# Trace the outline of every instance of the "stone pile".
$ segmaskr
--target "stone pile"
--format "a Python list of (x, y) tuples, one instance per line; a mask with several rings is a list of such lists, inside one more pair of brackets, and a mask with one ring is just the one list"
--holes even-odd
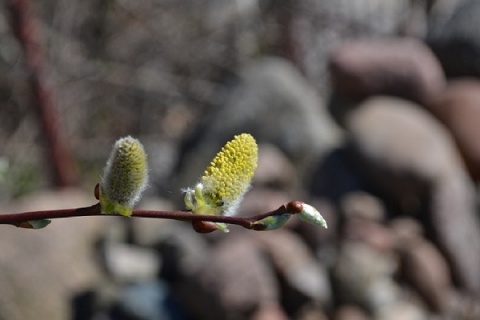
[[(85, 240), (65, 226), (65, 242), (60, 246), (47, 243), (31, 255), (34, 264), (46, 250), (77, 250), (81, 254), (65, 253), (65, 263), (86, 268), (90, 275), (86, 281), (77, 268), (57, 270), (55, 259), (40, 265), (42, 271), (53, 270), (71, 291), (72, 319), (251, 320), (289, 319), (380, 320), (480, 319), (480, 222), (477, 185), (480, 175), (480, 94), (479, 66), (480, 36), (477, 30), (480, 2), (476, 0), (440, 1), (429, 1), (429, 21), (424, 39), (394, 35), (356, 38), (337, 42), (326, 61), (331, 82), (330, 95), (320, 96), (316, 86), (291, 63), (281, 58), (263, 57), (244, 63), (234, 80), (217, 92), (215, 103), (179, 154), (179, 164), (172, 173), (172, 197), (167, 200), (151, 196), (141, 204), (146, 209), (182, 208), (180, 188), (193, 184), (219, 148), (235, 134), (248, 132), (255, 136), (260, 148), (260, 161), (255, 180), (240, 209), (239, 215), (253, 215), (271, 210), (290, 200), (298, 199), (315, 205), (328, 221), (329, 229), (325, 230), (293, 219), (282, 229), (269, 232), (255, 232), (232, 227), (230, 233), (196, 234), (189, 224), (175, 221), (154, 221), (143, 219), (118, 219), (103, 225), (102, 233), (87, 223), (77, 225), (90, 234), (91, 256), (85, 254)], [(13, 271), (26, 261), (14, 258), (28, 244), (5, 248), (0, 257), (0, 269)], [(46, 301), (52, 303), (66, 288), (57, 284), (51, 292), (45, 283), (49, 278), (34, 278), (29, 271), (25, 285), (45, 289)], [(13, 316), (21, 314), (2, 293), (0, 297), (0, 318), (19, 319)], [(43, 305), (36, 308), (36, 318), (63, 319), (65, 308), (59, 316)], [(10, 285), (10, 279), (0, 272), (0, 289)], [(389, 6), (385, 1), (354, 1), (375, 6)], [(3, 233), (3, 244), (17, 241), (14, 235)], [(102, 267), (94, 272), (88, 268), (94, 263)], [(389, 11), (394, 18), (398, 8)], [(70, 279), (61, 272), (73, 274)]]

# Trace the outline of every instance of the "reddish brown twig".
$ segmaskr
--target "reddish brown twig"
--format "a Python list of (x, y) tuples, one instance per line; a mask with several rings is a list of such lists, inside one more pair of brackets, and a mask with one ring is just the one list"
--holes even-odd
[[(248, 229), (263, 230), (254, 223), (270, 216), (280, 215), (288, 213), (293, 214), (301, 212), (303, 203), (299, 201), (291, 201), (275, 210), (249, 217), (223, 216), (202, 215), (196, 214), (186, 211), (165, 211), (143, 210), (134, 210), (132, 216), (133, 217), (167, 219), (171, 219), (185, 221), (206, 221), (224, 223), (241, 226)], [(8, 224), (16, 226), (20, 226), (24, 223), (31, 221), (51, 219), (80, 217), (87, 216), (106, 216), (101, 213), (101, 209), (99, 203), (88, 207), (69, 209), (35, 211), (19, 213), (0, 214), (0, 224)], [(107, 215), (110, 216), (117, 216), (115, 215)]]

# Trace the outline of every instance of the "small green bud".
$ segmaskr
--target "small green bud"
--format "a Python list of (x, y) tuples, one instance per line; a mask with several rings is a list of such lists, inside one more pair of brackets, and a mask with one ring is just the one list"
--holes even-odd
[(148, 171), (147, 156), (142, 145), (137, 139), (128, 136), (118, 140), (114, 145), (108, 161), (104, 170), (104, 175), (100, 184), (99, 197), (102, 213), (108, 214), (115, 213), (125, 216), (131, 216), (133, 206), (140, 200), (141, 194), (146, 188), (148, 180)]
[(261, 220), (257, 221), (253, 223), (254, 227), (253, 228), (254, 230), (263, 231), (273, 230), (278, 229), (284, 226), (290, 218), (292, 214), (282, 214), (280, 215), (276, 215), (267, 217)]
[(300, 214), (301, 219), (309, 223), (316, 224), (321, 226), (325, 228), (327, 228), (327, 223), (326, 221), (317, 209), (314, 208), (314, 207), (304, 203), (301, 205), (303, 206), (302, 210)]
[(32, 229), (40, 229), (44, 228), (50, 224), (51, 222), (52, 221), (47, 219), (43, 219), (41, 220), (34, 220), (21, 222), (21, 223), (17, 226), (21, 228)]

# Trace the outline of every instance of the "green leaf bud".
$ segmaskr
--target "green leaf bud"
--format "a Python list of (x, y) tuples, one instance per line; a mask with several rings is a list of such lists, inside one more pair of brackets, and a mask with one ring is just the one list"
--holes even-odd
[(317, 209), (310, 205), (303, 203), (302, 206), (303, 206), (302, 210), (300, 214), (301, 219), (309, 223), (316, 224), (321, 226), (325, 228), (327, 228), (327, 223), (326, 221)]
[(273, 230), (278, 229), (282, 227), (287, 223), (291, 216), (291, 214), (282, 214), (280, 215), (276, 215), (267, 217), (261, 220), (257, 221), (253, 223), (253, 228), (254, 230), (263, 231)]
[(40, 220), (34, 220), (21, 222), (21, 223), (17, 226), (21, 228), (32, 229), (40, 229), (44, 228), (50, 224), (51, 222), (51, 220), (47, 219), (42, 219)]

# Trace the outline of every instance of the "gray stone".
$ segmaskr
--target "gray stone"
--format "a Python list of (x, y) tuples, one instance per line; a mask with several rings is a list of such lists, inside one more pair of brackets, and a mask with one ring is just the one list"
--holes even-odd
[(360, 308), (358, 306), (352, 305), (345, 305), (338, 307), (335, 313), (334, 320), (366, 320), (370, 319), (366, 313)]
[[(397, 0), (393, 1), (377, 0), (307, 0), (300, 2), (294, 2), (292, 22), (290, 26), (295, 57), (307, 78), (323, 93), (327, 93), (329, 85), (328, 58), (333, 48), (344, 40), (365, 37), (385, 37), (398, 34), (403, 30), (407, 29), (412, 13), (411, 0)], [(311, 23), (316, 20), (320, 23)], [(420, 17), (425, 13), (420, 12)]]
[[(396, 33), (405, 24), (408, 17), (409, 3), (403, 0), (397, 1), (367, 0), (325, 0), (317, 6), (328, 12), (337, 16), (340, 21), (336, 21), (336, 23), (352, 24), (362, 27), (356, 32), (370, 32), (377, 35), (382, 34), (384, 35)], [(381, 13), (385, 14), (382, 17)]]
[[(162, 219), (138, 218), (139, 219), (132, 219), (130, 226), (131, 227), (133, 242), (139, 246), (152, 247), (158, 245), (159, 242), (163, 241), (169, 232), (168, 229), (173, 225), (179, 224), (175, 221)], [(138, 206), (138, 210), (148, 210), (171, 211), (176, 210), (171, 202), (164, 199), (153, 197), (145, 197)]]
[(430, 319), (428, 313), (424, 311), (421, 307), (415, 304), (411, 303), (407, 301), (399, 301), (387, 306), (383, 307), (377, 312), (375, 314), (373, 319), (376, 320), (426, 320)]
[(359, 241), (367, 244), (371, 247), (382, 252), (390, 252), (394, 248), (395, 242), (390, 229), (385, 226), (384, 225), (374, 221), (366, 220), (359, 218), (351, 218), (346, 220), (342, 232), (345, 239), (352, 241)]
[(333, 269), (332, 274), (334, 280), (335, 290), (340, 303), (347, 303), (357, 304), (361, 307), (370, 311), (374, 312), (384, 306), (392, 304), (400, 298), (400, 289), (393, 280), (392, 277), (396, 269), (396, 262), (392, 255), (379, 252), (375, 250), (367, 245), (360, 242), (346, 242), (341, 247), (337, 261)]
[(400, 213), (414, 214), (422, 210), (423, 199), (428, 195), (428, 184), (439, 176), (443, 175), (445, 170), (451, 171), (451, 167), (457, 168), (460, 164), (458, 156), (455, 152), (447, 132), (426, 113), (416, 105), (407, 101), (394, 98), (382, 97), (376, 97), (366, 101), (349, 113), (346, 124), (349, 133), (351, 144), (350, 152), (351, 160), (360, 175), (377, 189), (387, 201), (392, 202)]
[(124, 283), (138, 281), (144, 281), (153, 279), (157, 276), (161, 266), (161, 259), (154, 250), (150, 249), (142, 248), (138, 246), (110, 241), (106, 241), (102, 246), (102, 256), (105, 269), (114, 280), (119, 283)]
[(353, 164), (348, 153), (348, 148), (345, 146), (342, 147), (335, 149), (317, 163), (317, 167), (311, 173), (308, 179), (310, 183), (309, 193), (313, 196), (326, 198), (335, 203), (339, 203), (344, 196), (348, 193), (366, 189), (365, 180), (358, 174), (357, 170)]
[(134, 283), (123, 288), (118, 304), (121, 316), (127, 319), (144, 320), (179, 320), (186, 319), (182, 312), (179, 312), (178, 306), (172, 303), (172, 300), (169, 288), (165, 283), (157, 281), (152, 281), (148, 282), (144, 282)]
[(480, 319), (480, 299), (477, 297), (458, 292), (453, 292), (449, 297), (447, 301), (448, 305), (445, 313), (445, 318), (450, 319), (462, 319), (473, 320)]
[(459, 79), (450, 81), (447, 87), (430, 106), (431, 112), (441, 120), (452, 134), (469, 170), (471, 176), (476, 180), (480, 180), (480, 143), (478, 139), (471, 139), (480, 135), (480, 126), (477, 125), (480, 123), (480, 81), (472, 78), (470, 79)]
[(423, 237), (424, 233), (424, 229), (418, 221), (408, 217), (398, 217), (400, 218), (395, 218), (389, 222), (390, 228), (393, 234), (394, 240), (398, 249), (401, 249), (403, 245), (410, 242)]
[(325, 267), (317, 261), (301, 238), (288, 230), (278, 230), (274, 232), (258, 233), (254, 235), (271, 260), (275, 268), (287, 284), (282, 293), (290, 308), (295, 309), (310, 301), (320, 305), (327, 306), (332, 300), (332, 293)]
[(377, 95), (389, 95), (401, 97), (425, 105), (436, 95), (444, 89), (446, 80), (439, 62), (429, 48), (420, 41), (412, 38), (388, 38), (386, 39), (368, 39), (347, 41), (333, 50), (330, 61), (330, 69), (335, 89), (341, 93), (354, 98), (361, 99)]
[(365, 192), (358, 191), (360, 192), (353, 192), (345, 195), (342, 199), (340, 205), (342, 212), (346, 218), (357, 218), (374, 221), (380, 222), (384, 220), (385, 216), (385, 209), (383, 205), (379, 199)]
[(459, 282), (462, 287), (475, 294), (480, 296), (480, 270), (478, 266), (480, 265), (480, 227), (475, 205), (475, 195), (472, 187), (469, 183), (465, 183), (469, 177), (458, 175), (453, 175), (440, 180), (432, 194), (432, 209), (430, 218), (432, 227), (436, 234), (437, 243), (446, 254), (451, 266), (455, 279)]
[(445, 310), (447, 306), (447, 301), (449, 294), (453, 291), (453, 287), (450, 270), (449, 266), (445, 258), (431, 242), (421, 238), (419, 238), (402, 243), (403, 248), (400, 251), (401, 269), (401, 273), (403, 277), (421, 296), (431, 309), (437, 312), (441, 312)]
[(261, 186), (283, 191), (292, 192), (298, 191), (300, 181), (296, 169), (292, 163), (278, 147), (270, 144), (259, 144), (258, 166), (255, 174), (253, 183), (257, 186)]
[(158, 237), (154, 245), (161, 257), (162, 261), (161, 275), (171, 281), (191, 276), (200, 270), (208, 260), (210, 247), (207, 239), (203, 236), (195, 232), (189, 223), (174, 221), (169, 221), (158, 229)]
[[(35, 230), (20, 229), (5, 225), (1, 227), (0, 240), (0, 318), (13, 320), (30, 319), (49, 319), (56, 320), (69, 319), (71, 315), (71, 299), (76, 292), (86, 287), (94, 285), (102, 280), (102, 275), (94, 258), (93, 246), (98, 237), (102, 234), (105, 225), (115, 218), (109, 217), (81, 217), (83, 218), (59, 219), (54, 220), (45, 229)], [(2, 207), (2, 212), (18, 212), (60, 209), (89, 206), (95, 203), (93, 196), (77, 190), (63, 190), (37, 193), (27, 196), (8, 206)]]
[(347, 125), (353, 146), (352, 151), (353, 160), (364, 177), (393, 204), (400, 213), (417, 214), (426, 215), (434, 232), (436, 241), (446, 253), (455, 275), (462, 286), (474, 292), (480, 292), (480, 229), (475, 209), (475, 196), (473, 183), (467, 175), (459, 154), (451, 137), (445, 129), (424, 111), (416, 105), (398, 99), (381, 97), (368, 100), (351, 113)]
[(429, 26), (433, 27), (434, 26), (443, 26), (451, 17), (457, 7), (462, 3), (469, 0), (426, 0), (429, 2), (428, 9), (429, 12), (428, 17)]
[(268, 262), (255, 241), (239, 231), (236, 235), (232, 232), (215, 246), (208, 256), (203, 266), (191, 276), (175, 284), (176, 295), (188, 311), (198, 319), (243, 319), (254, 314), (259, 306), (278, 301), (278, 285), (277, 280)]
[(285, 311), (282, 308), (278, 303), (269, 303), (267, 304), (261, 305), (259, 308), (249, 320), (288, 320), (289, 318)]
[(328, 320), (329, 318), (325, 312), (319, 307), (314, 304), (309, 304), (304, 307), (291, 318), (293, 318), (297, 320)]

